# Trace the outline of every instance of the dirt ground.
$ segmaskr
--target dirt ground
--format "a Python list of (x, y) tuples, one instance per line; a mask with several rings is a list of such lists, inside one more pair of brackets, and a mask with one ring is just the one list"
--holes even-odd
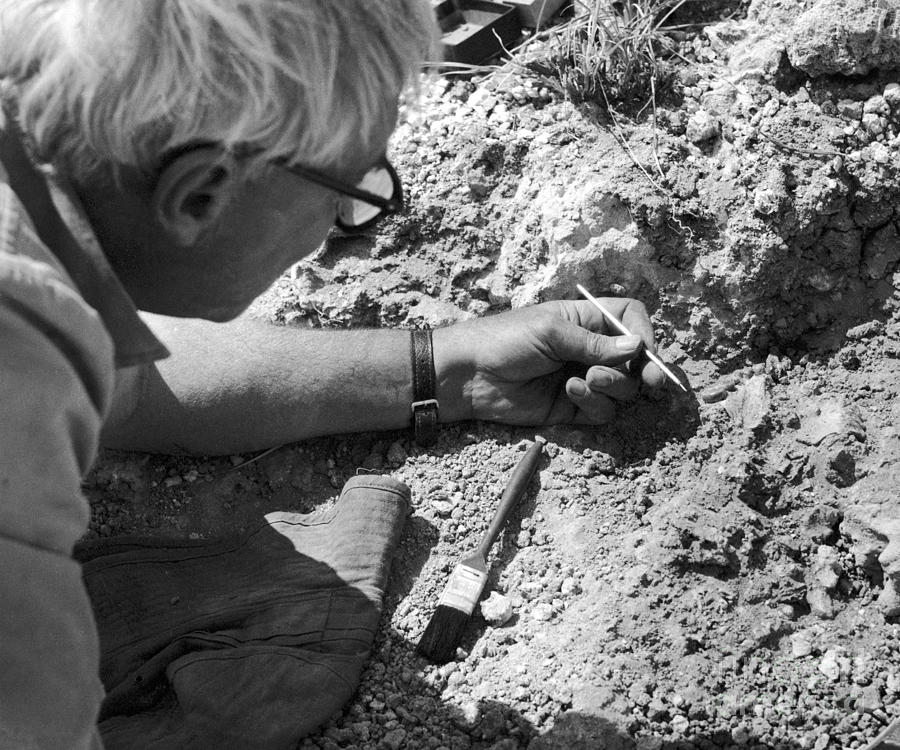
[[(611, 120), (595, 105), (573, 106), (526, 67), (540, 43), (489, 76), (426, 80), (420, 109), (405, 109), (391, 151), (411, 205), (376, 236), (334, 240), (278, 281), (253, 311), (282, 325), (324, 327), (438, 325), (548, 299), (575, 298), (577, 282), (602, 295), (638, 296), (651, 310), (664, 358), (682, 369), (692, 391), (646, 394), (621, 409), (614, 425), (594, 429), (546, 428), (547, 450), (531, 490), (495, 549), (487, 588), (512, 618), (473, 616), (456, 662), (437, 668), (413, 653), (453, 565), (483, 533), (508, 473), (536, 431), (483, 424), (446, 426), (435, 449), (418, 449), (405, 432), (333, 437), (280, 448), (261, 457), (177, 458), (105, 452), (84, 485), (94, 508), (90, 535), (145, 533), (200, 538), (249, 527), (270, 510), (313, 510), (333, 502), (345, 480), (361, 470), (387, 473), (412, 487), (414, 507), (393, 564), (380, 632), (356, 698), (301, 748), (550, 750), (568, 748), (859, 748), (900, 713), (900, 139), (900, 32), (884, 18), (900, 9), (895, 0), (759, 0), (694, 4), (691, 27), (672, 38), (677, 85), (659, 104), (655, 125), (649, 111)], [(866, 25), (882, 23), (875, 43)]]

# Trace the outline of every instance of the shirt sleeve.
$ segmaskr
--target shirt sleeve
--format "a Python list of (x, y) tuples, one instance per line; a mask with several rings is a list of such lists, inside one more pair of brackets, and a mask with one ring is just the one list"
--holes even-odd
[(59, 269), (27, 255), (0, 252), (0, 603), (0, 747), (97, 749), (101, 746), (95, 723), (103, 693), (98, 673), (99, 649), (95, 623), (78, 564), (70, 558), (73, 544), (87, 529), (89, 507), (81, 492), (81, 478), (95, 457), (99, 431), (109, 401), (113, 378), (112, 346), (98, 317), (80, 298)]

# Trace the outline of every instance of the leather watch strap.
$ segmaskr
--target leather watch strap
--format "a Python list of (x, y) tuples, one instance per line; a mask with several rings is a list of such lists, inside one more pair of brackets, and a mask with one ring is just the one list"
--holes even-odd
[(432, 333), (430, 329), (411, 331), (411, 355), (413, 379), (412, 423), (414, 439), (418, 444), (426, 447), (435, 444), (438, 432), (438, 402), (436, 398), (436, 375), (434, 365), (432, 341)]

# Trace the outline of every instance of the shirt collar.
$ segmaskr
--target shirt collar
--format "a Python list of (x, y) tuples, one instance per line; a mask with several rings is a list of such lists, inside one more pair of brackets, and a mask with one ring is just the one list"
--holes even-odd
[[(168, 356), (169, 352), (138, 315), (137, 309), (110, 265), (87, 219), (86, 214), (73, 189), (61, 180), (41, 175), (32, 163), (19, 139), (13, 118), (0, 117), (0, 151), (2, 158), (0, 169), (30, 215), (39, 236), (69, 274), (82, 296), (99, 314), (114, 344), (115, 366), (121, 368), (148, 363)], [(47, 227), (39, 227), (33, 213), (39, 206), (41, 215), (47, 217)]]

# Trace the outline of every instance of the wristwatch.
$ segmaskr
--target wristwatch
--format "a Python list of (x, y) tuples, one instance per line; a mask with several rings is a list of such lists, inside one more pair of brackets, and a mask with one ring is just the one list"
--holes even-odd
[(411, 355), (413, 379), (412, 427), (415, 442), (424, 447), (432, 446), (436, 441), (438, 432), (438, 402), (436, 398), (436, 376), (433, 355), (432, 333), (431, 329), (416, 329), (411, 331)]

